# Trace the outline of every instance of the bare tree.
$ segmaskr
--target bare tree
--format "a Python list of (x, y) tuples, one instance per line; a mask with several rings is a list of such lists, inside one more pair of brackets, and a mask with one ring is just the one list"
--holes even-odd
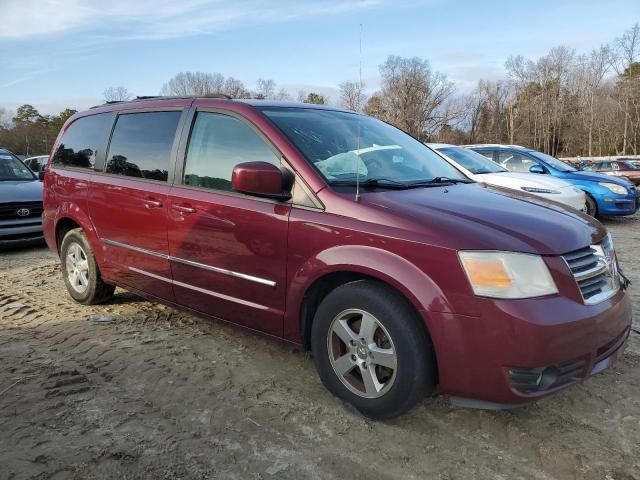
[(415, 137), (421, 139), (426, 139), (435, 134), (446, 122), (443, 107), (452, 96), (454, 92), (454, 86), (443, 73), (432, 71), (428, 61), (420, 58), (405, 58), (394, 56), (389, 56), (385, 63), (379, 67), (382, 78), (382, 89), (379, 96), (382, 100), (382, 118), (404, 130)]
[(342, 107), (357, 112), (362, 112), (365, 106), (367, 99), (364, 93), (365, 84), (358, 82), (346, 81), (340, 84), (340, 101)]
[(291, 96), (286, 89), (282, 88), (281, 88), (276, 95), (276, 100), (283, 101), (291, 101), (292, 97)]
[(250, 93), (245, 87), (243, 83), (239, 80), (233, 77), (227, 77), (225, 81), (223, 86), (222, 93), (232, 98), (250, 98)]
[(601, 91), (602, 84), (609, 70), (611, 63), (611, 54), (610, 49), (606, 46), (602, 46), (598, 49), (592, 50), (589, 55), (583, 55), (578, 58), (574, 74), (576, 87), (575, 95), (582, 103), (582, 110), (586, 110), (582, 116), (584, 125), (586, 123), (587, 135), (587, 155), (592, 157), (594, 138), (596, 97)]
[(634, 82), (634, 67), (638, 62), (638, 58), (640, 55), (640, 24), (636, 23), (631, 29), (627, 31), (620, 37), (615, 40), (614, 45), (614, 55), (612, 55), (612, 65), (616, 72), (620, 78), (618, 85), (618, 95), (620, 106), (623, 112), (623, 125), (622, 155), (627, 154), (627, 148), (629, 140), (630, 132), (629, 132), (633, 107), (634, 102), (632, 98), (637, 88), (636, 82)]
[(160, 94), (170, 96), (202, 96), (223, 93), (225, 80), (223, 75), (216, 73), (190, 72), (180, 72), (167, 82), (162, 88)]
[(109, 87), (105, 89), (103, 94), (105, 102), (109, 102), (126, 101), (132, 99), (133, 95), (127, 88), (122, 86), (116, 87)]
[(260, 78), (256, 81), (257, 87), (255, 97), (259, 99), (267, 99), (271, 100), (275, 99), (275, 92), (276, 84), (274, 80), (270, 79), (264, 79)]

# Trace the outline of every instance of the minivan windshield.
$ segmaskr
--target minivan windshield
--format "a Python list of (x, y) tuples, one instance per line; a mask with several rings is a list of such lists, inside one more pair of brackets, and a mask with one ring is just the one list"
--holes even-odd
[(10, 153), (2, 152), (0, 150), (0, 181), (30, 181), (35, 179), (33, 173), (17, 158)]
[(508, 172), (508, 170), (504, 168), (480, 154), (472, 150), (460, 147), (453, 146), (449, 147), (436, 148), (436, 150), (440, 152), (459, 165), (470, 171), (472, 174), (482, 174)]
[(298, 107), (267, 107), (260, 109), (289, 139), (330, 184), (347, 184), (357, 179), (368, 184), (405, 186), (423, 182), (469, 181), (461, 173), (430, 149), (404, 132), (372, 117), (346, 112)]
[(548, 164), (552, 167), (562, 172), (572, 172), (578, 170), (572, 166), (544, 153), (536, 151), (530, 151), (528, 153), (538, 159), (543, 161)]

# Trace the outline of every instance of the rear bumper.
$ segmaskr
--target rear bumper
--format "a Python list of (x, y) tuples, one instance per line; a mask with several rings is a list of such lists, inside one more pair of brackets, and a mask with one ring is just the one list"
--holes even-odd
[[(517, 405), (547, 396), (585, 379), (608, 368), (624, 352), (631, 325), (631, 305), (627, 293), (622, 291), (600, 304), (587, 306), (565, 297), (552, 297), (537, 299), (506, 301), (483, 301), (480, 318), (444, 313), (430, 313), (425, 316), (431, 333), (437, 357), (441, 391), (454, 397), (494, 404)], [(521, 389), (514, 379), (513, 372), (539, 371), (551, 366), (566, 374), (558, 377), (558, 383), (552, 383), (537, 391)]]

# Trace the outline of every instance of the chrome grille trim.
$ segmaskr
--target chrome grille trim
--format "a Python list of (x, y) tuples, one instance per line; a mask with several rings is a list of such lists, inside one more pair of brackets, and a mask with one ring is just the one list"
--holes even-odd
[(603, 241), (597, 244), (566, 254), (562, 257), (574, 277), (582, 295), (583, 302), (588, 305), (596, 304), (608, 299), (617, 293), (620, 288), (620, 282), (616, 257), (610, 235), (607, 235)]

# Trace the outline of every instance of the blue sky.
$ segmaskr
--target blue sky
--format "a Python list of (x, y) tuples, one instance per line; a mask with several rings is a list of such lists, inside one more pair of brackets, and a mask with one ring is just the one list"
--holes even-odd
[(546, 54), (551, 47), (562, 44), (584, 52), (610, 41), (640, 20), (640, 0), (527, 1), (355, 0), (350, 1), (272, 0), (0, 0), (0, 107), (13, 109), (20, 104), (31, 103), (45, 113), (54, 113), (67, 106), (81, 109), (100, 102), (105, 87), (123, 85), (137, 95), (156, 95), (165, 81), (180, 71), (217, 72), (240, 79), (251, 89), (258, 78), (271, 78), (295, 95), (299, 89), (319, 91), (337, 99), (337, 87), (343, 80), (358, 80), (358, 26), (363, 23), (363, 77), (370, 91), (379, 85), (378, 67), (390, 54), (428, 58), (433, 68), (447, 74), (461, 92), (470, 91), (480, 78), (493, 79), (504, 77), (504, 62), (509, 55), (521, 54), (532, 59)]

